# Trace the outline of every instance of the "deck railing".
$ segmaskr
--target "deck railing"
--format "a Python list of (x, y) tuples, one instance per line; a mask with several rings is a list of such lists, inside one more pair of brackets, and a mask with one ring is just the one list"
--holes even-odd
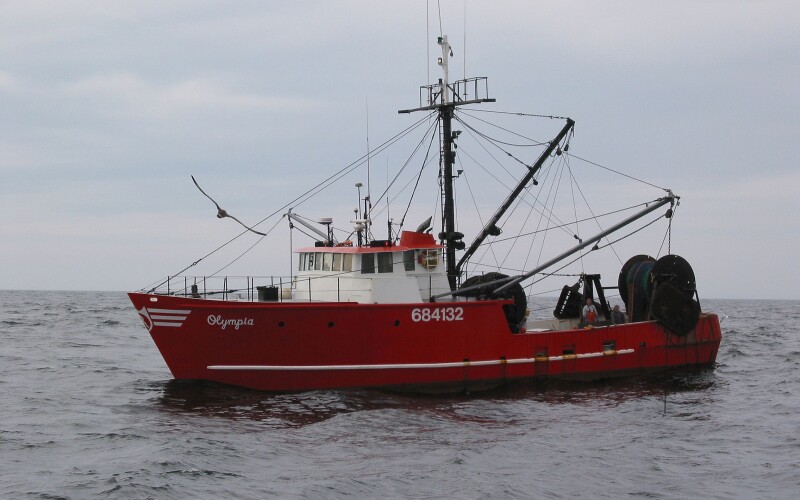
[(210, 298), (223, 300), (258, 301), (258, 293), (260, 289), (271, 288), (279, 290), (277, 300), (281, 300), (281, 291), (285, 288), (292, 289), (292, 278), (287, 276), (168, 276), (159, 287), (148, 292), (163, 295), (181, 296), (197, 298)]
[[(147, 291), (158, 295), (253, 302), (262, 301), (282, 302), (287, 300), (298, 301), (323, 301), (327, 302), (352, 301), (360, 294), (368, 294), (373, 292), (369, 278), (360, 279), (351, 277), (341, 279), (337, 277), (259, 276), (168, 276), (158, 288)], [(429, 279), (428, 290), (423, 290), (430, 296), (443, 291), (435, 287), (433, 280)]]

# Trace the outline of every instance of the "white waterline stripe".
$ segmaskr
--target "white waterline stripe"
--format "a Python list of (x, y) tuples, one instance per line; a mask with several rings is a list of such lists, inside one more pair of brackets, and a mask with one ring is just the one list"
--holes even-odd
[(148, 313), (163, 314), (175, 314), (188, 315), (192, 310), (175, 310), (165, 309), (147, 308)]
[(178, 321), (182, 321), (184, 320), (189, 316), (184, 315), (178, 316), (177, 315), (173, 316), (155, 315), (151, 315), (150, 318), (154, 320)]
[[(518, 359), (502, 360), (466, 361), (458, 362), (409, 364), (386, 364), (364, 365), (211, 365), (206, 368), (210, 370), (237, 371), (325, 371), (350, 370), (410, 369), (453, 368), (457, 367), (484, 366), (507, 364), (520, 364), (540, 362), (544, 362), (544, 359), (538, 360), (534, 358), (516, 358)], [(633, 353), (635, 349), (623, 349), (619, 350), (573, 355), (547, 357), (546, 361), (560, 361), (572, 359), (580, 359)]]
[(174, 327), (180, 327), (182, 326), (182, 322), (163, 322), (155, 321), (154, 320), (153, 325), (157, 326)]

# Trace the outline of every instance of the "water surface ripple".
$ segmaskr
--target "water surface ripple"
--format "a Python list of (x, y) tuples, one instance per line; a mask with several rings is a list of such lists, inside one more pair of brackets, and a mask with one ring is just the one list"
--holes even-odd
[(726, 316), (722, 324), (725, 336), (715, 369), (588, 384), (521, 384), (487, 393), (431, 397), (400, 395), (374, 390), (317, 391), (294, 394), (269, 394), (211, 384), (174, 382), (140, 320), (122, 293), (0, 291), (0, 464), (0, 498), (221, 498), (307, 497), (610, 498), (789, 498), (800, 492), (800, 339), (800, 301), (703, 301), (703, 307)]

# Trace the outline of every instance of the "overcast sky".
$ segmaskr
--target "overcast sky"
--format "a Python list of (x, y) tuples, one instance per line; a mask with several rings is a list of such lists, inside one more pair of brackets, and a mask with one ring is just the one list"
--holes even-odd
[[(393, 2), (347, 1), (305, 2), (24, 1), (0, 3), (0, 289), (135, 290), (180, 269), (238, 233), (234, 222), (215, 219), (213, 206), (191, 185), (191, 173), (232, 213), (254, 223), (365, 152), (366, 116), (373, 146), (410, 124), (417, 117), (397, 114), (397, 110), (418, 105), (418, 87), (427, 83), (431, 52), (440, 27), (435, 1)], [(800, 171), (800, 5), (795, 1), (469, 1), (445, 1), (441, 1), (442, 26), (454, 45), (456, 76), (461, 77), (466, 53), (466, 76), (487, 76), (499, 109), (568, 116), (576, 120), (575, 153), (674, 190), (683, 199), (672, 232), (672, 250), (691, 261), (702, 298), (798, 299), (800, 276)], [(286, 234), (256, 250), (251, 274), (286, 273)], [(310, 217), (331, 216), (344, 222), (351, 213), (325, 213), (354, 204), (353, 184), (345, 183), (340, 193), (347, 203), (303, 207)], [(374, 176), (385, 184), (385, 165)]]

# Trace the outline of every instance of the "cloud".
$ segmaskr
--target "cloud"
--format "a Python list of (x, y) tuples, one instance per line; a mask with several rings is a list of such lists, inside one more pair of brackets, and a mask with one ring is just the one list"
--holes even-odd
[(10, 90), (14, 88), (16, 82), (14, 77), (10, 73), (6, 72), (0, 71), (0, 89), (6, 90)]
[(167, 118), (194, 111), (215, 111), (226, 110), (235, 112), (255, 110), (307, 111), (320, 105), (311, 99), (262, 95), (239, 92), (222, 82), (207, 78), (187, 80), (159, 85), (130, 73), (117, 73), (92, 76), (66, 85), (62, 88), (74, 98), (93, 100), (103, 100), (114, 103), (116, 109), (120, 109), (137, 116), (149, 118)]
[[(20, 258), (15, 280), (0, 279), (5, 287), (124, 288), (144, 274), (170, 272), (212, 245), (197, 233), (207, 230), (216, 245), (228, 229), (192, 186), (188, 173), (197, 174), (229, 210), (249, 221), (269, 212), (364, 152), (365, 96), (370, 108), (370, 140), (373, 145), (414, 120), (395, 111), (415, 104), (428, 67), (436, 78), (434, 35), (438, 34), (438, 2), (236, 2), (191, 1), (110, 3), (87, 0), (71, 2), (37, 1), (0, 3), (0, 201), (2, 211), (3, 259)], [(497, 109), (573, 116), (578, 122), (573, 153), (673, 189), (684, 198), (675, 222), (673, 242), (705, 276), (704, 294), (725, 295), (733, 289), (758, 290), (760, 281), (778, 283), (785, 274), (775, 262), (770, 275), (747, 274), (748, 283), (717, 265), (725, 257), (727, 268), (746, 269), (770, 247), (770, 260), (780, 261), (797, 248), (796, 208), (800, 179), (796, 173), (800, 63), (800, 8), (784, 1), (558, 2), (442, 0), (443, 25), (457, 53), (450, 74), (461, 76), (465, 51), (469, 76), (488, 76)], [(352, 182), (365, 180), (363, 169), (301, 207), (304, 213), (347, 219), (347, 210), (333, 210), (354, 197)], [(571, 163), (595, 209), (620, 200), (608, 195), (610, 177)], [(373, 183), (405, 161), (398, 148), (373, 162)], [(480, 202), (503, 194), (469, 171)], [(425, 218), (439, 196), (429, 196), (410, 212), (415, 220)], [(115, 270), (116, 285), (97, 268), (98, 262)], [(662, 195), (638, 190), (624, 193), (640, 200)], [(64, 284), (54, 284), (48, 273), (63, 273)], [(466, 5), (466, 44), (463, 48), (463, 10)], [(254, 263), (259, 270), (281, 257)], [(462, 160), (471, 149), (462, 141)], [(460, 201), (470, 205), (462, 185)]]
[[(747, 54), (762, 53), (765, 48), (796, 44), (796, 38), (789, 36), (800, 22), (800, 10), (793, 1), (705, 0), (680, 0), (668, 2), (646, 2), (629, 0), (612, 2), (531, 2), (523, 1), (467, 5), (467, 18), (472, 20), (473, 32), (501, 32), (516, 37), (511, 50), (535, 48), (538, 53), (553, 45), (570, 48), (573, 53), (596, 59), (598, 64), (639, 63), (646, 65), (662, 64), (666, 61), (719, 61)], [(491, 15), (501, 9), (515, 14), (508, 16)], [(534, 40), (545, 45), (537, 49), (529, 44)], [(457, 13), (460, 18), (463, 7), (458, 4)], [(531, 35), (520, 38), (526, 32)]]

